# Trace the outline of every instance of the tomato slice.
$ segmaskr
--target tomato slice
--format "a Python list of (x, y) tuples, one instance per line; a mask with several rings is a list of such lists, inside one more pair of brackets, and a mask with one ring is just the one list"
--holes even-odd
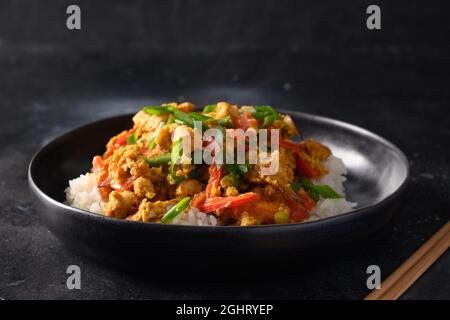
[(209, 170), (210, 177), (208, 183), (206, 187), (206, 197), (211, 198), (209, 197), (216, 196), (220, 196), (220, 181), (224, 175), (224, 166), (222, 165), (219, 167), (214, 163), (210, 165)]
[(234, 208), (245, 205), (249, 203), (257, 200), (260, 196), (252, 191), (247, 193), (236, 196), (228, 197), (215, 197), (207, 198), (201, 203), (196, 204), (199, 210), (206, 213), (225, 208)]

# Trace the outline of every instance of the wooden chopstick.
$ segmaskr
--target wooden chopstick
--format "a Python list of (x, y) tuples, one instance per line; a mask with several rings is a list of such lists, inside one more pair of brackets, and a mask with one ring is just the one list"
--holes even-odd
[(450, 220), (411, 256), (386, 279), (381, 284), (381, 288), (373, 290), (364, 300), (396, 300), (446, 251), (450, 245)]

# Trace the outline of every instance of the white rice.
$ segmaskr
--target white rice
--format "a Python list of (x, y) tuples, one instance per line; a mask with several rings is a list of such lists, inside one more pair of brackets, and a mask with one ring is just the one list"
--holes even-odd
[[(346, 180), (347, 171), (342, 160), (331, 155), (324, 163), (329, 173), (319, 179), (313, 180), (314, 184), (325, 184), (330, 186), (338, 193), (344, 197), (339, 199), (326, 199), (320, 198), (307, 221), (311, 221), (338, 215), (352, 210), (357, 204), (350, 202), (345, 199), (345, 192), (343, 184)], [(104, 210), (104, 203), (97, 189), (97, 182), (96, 175), (92, 173), (88, 173), (75, 179), (69, 181), (69, 187), (65, 190), (66, 194), (66, 204), (88, 211), (99, 214), (103, 214)], [(171, 223), (174, 224), (204, 226), (215, 226), (220, 223), (214, 215), (204, 213), (192, 207), (188, 212), (185, 212), (176, 217)]]
[(102, 200), (101, 196), (97, 188), (97, 176), (92, 173), (88, 173), (84, 175), (80, 175), (80, 177), (69, 181), (69, 187), (65, 189), (66, 197), (66, 203), (71, 206), (88, 211), (99, 214), (103, 214), (104, 204)]
[(343, 162), (341, 159), (331, 155), (324, 163), (325, 167), (328, 169), (328, 173), (320, 178), (312, 181), (315, 184), (321, 184), (328, 185), (334, 189), (339, 194), (343, 196), (343, 198), (335, 199), (325, 199), (321, 197), (314, 208), (308, 221), (311, 221), (334, 216), (351, 211), (357, 204), (350, 202), (345, 199), (345, 194), (344, 183), (347, 179), (346, 177), (347, 171)]
[(214, 226), (218, 225), (218, 221), (216, 217), (212, 214), (207, 214), (202, 212), (195, 208), (191, 208), (188, 212), (184, 212), (176, 217), (171, 223), (174, 224), (188, 225), (203, 226)]

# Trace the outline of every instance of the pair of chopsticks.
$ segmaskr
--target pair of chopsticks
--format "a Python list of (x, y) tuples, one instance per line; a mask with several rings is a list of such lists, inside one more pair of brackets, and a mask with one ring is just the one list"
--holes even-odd
[(411, 256), (386, 279), (381, 284), (381, 288), (373, 290), (364, 300), (396, 300), (446, 251), (450, 245), (450, 220)]

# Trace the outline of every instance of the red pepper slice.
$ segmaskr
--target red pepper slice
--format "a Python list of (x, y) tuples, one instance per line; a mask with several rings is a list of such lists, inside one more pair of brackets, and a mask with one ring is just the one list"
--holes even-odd
[(110, 156), (114, 153), (114, 151), (121, 147), (126, 145), (127, 143), (128, 137), (134, 133), (138, 129), (134, 128), (128, 131), (125, 131), (121, 133), (116, 137), (114, 142), (106, 151), (103, 156), (106, 158)]
[[(260, 196), (253, 192), (249, 192), (237, 196), (227, 197), (217, 197), (207, 198), (201, 203), (195, 203), (199, 210), (206, 213), (225, 208), (233, 208), (245, 205), (249, 203), (257, 200)], [(194, 206), (194, 203), (191, 205)]]
[(103, 161), (102, 157), (97, 155), (93, 157), (92, 164), (93, 172), (97, 174), (103, 169), (106, 167), (106, 166)]
[(219, 167), (214, 163), (210, 165), (209, 170), (210, 177), (208, 183), (206, 187), (206, 197), (219, 196), (220, 196), (220, 181), (224, 175), (224, 166), (222, 165)]
[(127, 143), (128, 137), (135, 133), (137, 129), (138, 128), (134, 128), (126, 132), (121, 133), (117, 138), (116, 143), (117, 144), (120, 146), (125, 146)]
[(318, 176), (318, 174), (317, 170), (312, 167), (311, 166), (307, 161), (300, 156), (298, 155), (297, 157), (296, 168), (299, 174), (302, 175), (303, 175), (309, 179), (313, 179), (314, 177)]

